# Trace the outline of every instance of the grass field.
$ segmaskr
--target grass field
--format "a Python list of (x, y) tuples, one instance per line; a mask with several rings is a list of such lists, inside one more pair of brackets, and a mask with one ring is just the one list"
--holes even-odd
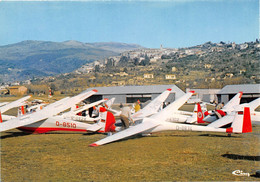
[(138, 137), (98, 147), (88, 147), (88, 145), (100, 139), (105, 137), (105, 135), (99, 134), (73, 133), (69, 132), (53, 132), (46, 134), (26, 134), (16, 129), (1, 133), (1, 181), (9, 182), (10, 181), (258, 181), (260, 179), (252, 176), (248, 177), (235, 176), (231, 173), (236, 170), (242, 170), (243, 172), (253, 174), (256, 170), (260, 170), (259, 141), (260, 126), (254, 126), (252, 133), (240, 135), (233, 135), (227, 138), (227, 134), (203, 132), (189, 132), (177, 131), (157, 133), (147, 137)]

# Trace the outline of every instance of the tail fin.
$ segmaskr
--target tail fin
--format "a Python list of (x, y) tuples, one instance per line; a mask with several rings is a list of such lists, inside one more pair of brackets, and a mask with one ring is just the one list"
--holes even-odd
[(204, 123), (203, 118), (204, 118), (200, 103), (197, 103), (197, 123)]
[(18, 116), (21, 116), (25, 114), (25, 109), (23, 105), (19, 107), (18, 110)]
[(115, 132), (116, 127), (115, 127), (114, 123), (115, 125), (115, 118), (113, 114), (111, 112), (107, 111), (105, 107), (100, 107), (100, 122), (102, 126), (99, 132)]
[(3, 122), (2, 117), (1, 110), (0, 112), (0, 123), (2, 123)]
[(250, 112), (250, 108), (245, 106), (244, 111), (241, 111), (237, 112), (234, 118), (234, 120), (231, 126), (231, 128), (227, 128), (227, 133), (245, 133), (252, 132), (252, 126)]
[(112, 106), (115, 100), (115, 98), (111, 98), (111, 99), (106, 101), (105, 103), (107, 108), (109, 108), (109, 110)]
[(24, 106), (21, 106), (21, 114), (24, 115), (25, 114), (25, 110)]
[(115, 124), (114, 126), (115, 122), (115, 117), (114, 116), (111, 112), (107, 112), (106, 121), (105, 128), (105, 132), (115, 132)]

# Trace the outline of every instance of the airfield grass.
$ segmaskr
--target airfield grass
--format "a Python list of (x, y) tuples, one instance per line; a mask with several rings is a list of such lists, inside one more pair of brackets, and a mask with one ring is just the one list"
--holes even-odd
[(2, 181), (177, 181), (227, 181), (244, 180), (242, 181), (259, 180), (259, 178), (251, 177), (242, 177), (232, 175), (232, 171), (239, 169), (252, 174), (259, 169), (259, 135), (260, 127), (258, 126), (253, 128), (254, 132), (242, 135), (234, 135), (228, 138), (225, 134), (201, 132), (180, 132), (182, 131), (160, 133), (145, 137), (138, 137), (97, 147), (88, 147), (88, 145), (106, 136), (99, 134), (74, 133), (64, 132), (54, 132), (47, 134), (28, 135), (16, 130), (12, 130), (2, 133), (1, 140), (1, 177)]
[(137, 137), (97, 147), (88, 147), (88, 145), (106, 136), (102, 134), (95, 134), (64, 132), (53, 132), (45, 134), (26, 134), (16, 129), (1, 133), (1, 181), (9, 182), (10, 181), (259, 181), (259, 179), (253, 176), (247, 177), (236, 176), (231, 173), (236, 170), (241, 170), (246, 173), (254, 174), (256, 170), (260, 170), (259, 141), (260, 126), (253, 126), (253, 132), (241, 135), (235, 134), (230, 137), (223, 133), (201, 132), (192, 132), (176, 131), (157, 133), (147, 137)]

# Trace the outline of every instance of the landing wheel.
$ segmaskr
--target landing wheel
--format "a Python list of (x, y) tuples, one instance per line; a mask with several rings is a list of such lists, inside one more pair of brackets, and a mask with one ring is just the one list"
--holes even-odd
[(231, 133), (230, 134), (229, 132), (228, 137), (231, 137)]

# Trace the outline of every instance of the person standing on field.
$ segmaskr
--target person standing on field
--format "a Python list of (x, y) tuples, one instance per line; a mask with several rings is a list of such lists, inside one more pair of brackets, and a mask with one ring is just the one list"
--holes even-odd
[(120, 120), (122, 121), (123, 127), (126, 128), (124, 129), (129, 128), (129, 121), (133, 122), (132, 118), (131, 117), (131, 108), (128, 106), (124, 106), (126, 107), (123, 107), (120, 115)]

